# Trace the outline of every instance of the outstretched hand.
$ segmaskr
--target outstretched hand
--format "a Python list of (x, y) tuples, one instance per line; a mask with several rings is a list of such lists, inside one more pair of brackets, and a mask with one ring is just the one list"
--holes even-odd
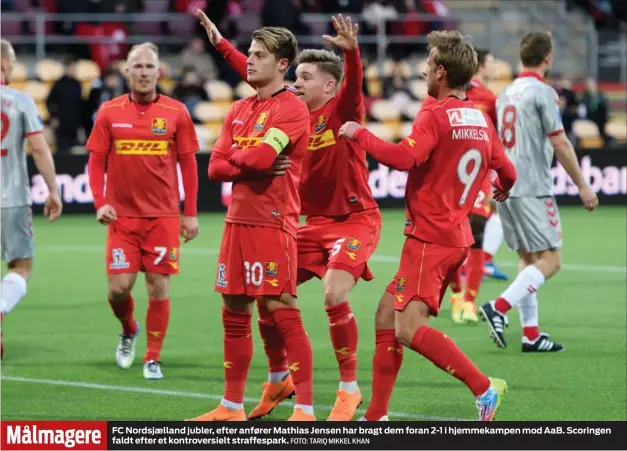
[(337, 17), (332, 17), (332, 22), (337, 34), (336, 38), (325, 34), (323, 37), (324, 40), (342, 49), (347, 50), (355, 49), (357, 46), (357, 35), (359, 28), (358, 24), (353, 25), (350, 17), (347, 17), (345, 21), (343, 17), (340, 13)]
[(211, 43), (214, 47), (218, 45), (222, 40), (222, 36), (217, 27), (207, 16), (201, 9), (197, 9), (196, 14), (203, 28), (204, 28)]

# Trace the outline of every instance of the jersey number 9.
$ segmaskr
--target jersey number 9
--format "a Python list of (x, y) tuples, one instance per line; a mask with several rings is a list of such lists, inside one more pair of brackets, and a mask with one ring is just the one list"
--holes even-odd
[[(460, 198), (458, 203), (460, 206), (464, 205), (468, 197), (468, 195), (479, 173), (482, 162), (482, 155), (480, 151), (476, 149), (470, 149), (463, 154), (460, 159), (457, 166), (457, 173), (459, 181), (464, 185), (464, 190)], [(471, 162), (474, 163), (470, 172), (468, 171), (468, 167)]]

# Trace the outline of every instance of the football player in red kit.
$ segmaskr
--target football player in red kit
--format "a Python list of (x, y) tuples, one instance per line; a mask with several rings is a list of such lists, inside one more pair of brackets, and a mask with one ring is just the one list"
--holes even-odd
[[(296, 392), (296, 404), (290, 421), (315, 421), (313, 409), (312, 358), (311, 344), (303, 326), (300, 313), (296, 306), (297, 266), (296, 235), (299, 222), (300, 204), (298, 189), (302, 163), (309, 139), (309, 116), (306, 106), (283, 85), (284, 74), (296, 58), (297, 41), (288, 29), (276, 27), (265, 27), (254, 31), (247, 61), (247, 81), (256, 88), (256, 95), (234, 102), (226, 116), (221, 134), (213, 148), (209, 166), (209, 177), (214, 180), (233, 181), (233, 196), (227, 212), (219, 257), (215, 290), (223, 295), (223, 306), (225, 388), (223, 399), (217, 408), (194, 419), (200, 421), (246, 421), (243, 403), (247, 377), (253, 350), (251, 323), (253, 304), (256, 298), (268, 312), (285, 345), (288, 362)], [(272, 169), (279, 155), (289, 156), (291, 163), (284, 176), (268, 177), (263, 174)]]
[[(486, 224), (492, 213), (492, 190), (489, 172), (483, 182), (471, 210), (470, 221), (474, 242), (471, 246), (466, 264), (466, 283), (465, 290), (462, 284), (461, 268), (454, 276), (450, 282), (451, 294), (451, 310), (453, 322), (458, 324), (478, 322), (477, 310), (475, 300), (478, 294), (484, 274), (484, 255), (483, 246)], [(489, 64), (493, 57), (487, 50), (476, 49), (478, 58), (478, 69), (466, 92), (467, 98), (478, 108), (488, 115), (496, 128), (497, 123), (496, 108), (496, 95), (483, 84), (489, 70)], [(438, 102), (434, 97), (427, 97), (423, 103), (422, 108), (426, 108)]]
[[(297, 237), (298, 259), (298, 284), (315, 277), (325, 280), (325, 309), (328, 315), (331, 340), (340, 371), (340, 380), (336, 401), (328, 419), (332, 421), (351, 421), (362, 399), (356, 380), (358, 332), (357, 324), (348, 301), (349, 294), (359, 279), (370, 280), (374, 277), (367, 264), (378, 244), (381, 225), (381, 216), (368, 184), (368, 171), (365, 151), (354, 141), (337, 139), (339, 129), (345, 121), (361, 121), (365, 111), (362, 94), (363, 71), (357, 39), (358, 26), (340, 16), (332, 19), (338, 36), (324, 36), (325, 40), (344, 51), (344, 62), (332, 52), (324, 50), (303, 50), (297, 58), (296, 82), (293, 87), (298, 97), (308, 106), (310, 117), (310, 137), (299, 188), (301, 200), (301, 213), (307, 216), (306, 223), (299, 228)], [(275, 327), (272, 318), (260, 303), (259, 308), (259, 326), (269, 364), (269, 379), (264, 385), (264, 391), (258, 406), (249, 414), (248, 419), (257, 419), (266, 415), (278, 404), (294, 392), (294, 384), (289, 376), (284, 343)], [(216, 27), (200, 12), (199, 17), (206, 29), (210, 40), (242, 78), (246, 78), (246, 58), (221, 37)]]
[(419, 353), (443, 370), (465, 383), (475, 397), (480, 421), (493, 420), (507, 388), (505, 381), (486, 377), (457, 346), (449, 337), (428, 325), (429, 316), (437, 316), (441, 302), (451, 278), (466, 259), (473, 240), (468, 216), (481, 185), (489, 170), (495, 170), (498, 176), (494, 181), (496, 201), (504, 201), (516, 179), (515, 168), (506, 156), (490, 118), (466, 99), (465, 90), (477, 68), (477, 55), (469, 40), (455, 30), (429, 33), (429, 57), (426, 75), (429, 94), (436, 98), (437, 102), (419, 113), (413, 125), (411, 134), (396, 145), (384, 142), (355, 122), (348, 122), (340, 129), (340, 135), (355, 140), (382, 164), (400, 171), (409, 171), (405, 197), (407, 214), (405, 229), (406, 240), (402, 251), (399, 269), (380, 301), (375, 321), (377, 338), (373, 366), (373, 397), (363, 420), (387, 420), (388, 403), (403, 357), (397, 350), (403, 345)]

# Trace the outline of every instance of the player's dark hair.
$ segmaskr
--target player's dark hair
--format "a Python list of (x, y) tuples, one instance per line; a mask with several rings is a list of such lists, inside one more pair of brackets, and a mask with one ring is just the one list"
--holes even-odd
[(435, 49), (434, 61), (435, 67), (441, 66), (446, 70), (448, 87), (452, 89), (466, 89), (473, 76), (475, 75), (478, 66), (477, 53), (473, 47), (470, 38), (461, 34), (459, 31), (454, 30), (452, 31), (437, 31), (429, 33), (427, 37), (428, 41), (428, 48), (429, 52)]
[(477, 53), (478, 64), (479, 66), (483, 66), (486, 64), (487, 58), (492, 53), (488, 50), (475, 48), (475, 49)]
[(285, 27), (263, 27), (252, 32), (252, 40), (262, 43), (265, 48), (279, 59), (288, 59), (288, 65), (291, 65), (294, 61), (298, 52), (298, 43), (293, 33)]
[(543, 63), (546, 57), (552, 53), (553, 48), (552, 37), (550, 33), (546, 32), (532, 32), (524, 35), (520, 42), (520, 58), (521, 62), (524, 67), (538, 67)]
[(339, 83), (343, 76), (343, 63), (341, 58), (331, 51), (319, 49), (306, 49), (301, 51), (296, 59), (295, 63), (297, 66), (303, 63), (308, 63), (315, 64), (320, 71), (325, 72), (333, 76), (337, 83)]

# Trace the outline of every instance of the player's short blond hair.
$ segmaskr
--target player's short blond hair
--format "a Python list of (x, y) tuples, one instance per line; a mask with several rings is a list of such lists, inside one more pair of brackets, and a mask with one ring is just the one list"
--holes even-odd
[(427, 37), (428, 41), (428, 49), (430, 53), (435, 48), (434, 62), (435, 67), (442, 66), (447, 72), (447, 84), (450, 89), (466, 89), (469, 83), (476, 72), (478, 67), (478, 62), (477, 53), (473, 47), (470, 37), (462, 35), (458, 30), (452, 31), (437, 31), (429, 33)]
[(295, 63), (297, 65), (304, 63), (308, 63), (315, 64), (318, 69), (333, 76), (337, 83), (342, 79), (343, 73), (343, 63), (341, 58), (331, 51), (320, 49), (304, 49), (297, 57)]
[(288, 59), (288, 65), (291, 65), (294, 61), (298, 52), (298, 43), (293, 33), (285, 27), (264, 27), (256, 30), (252, 33), (252, 39), (259, 42), (271, 53), (277, 57), (277, 59)]
[(541, 65), (547, 56), (551, 54), (553, 50), (552, 36), (550, 32), (532, 32), (526, 34), (521, 38), (520, 45), (520, 58), (521, 62), (524, 67), (537, 67)]
[(133, 53), (138, 50), (142, 49), (146, 49), (150, 50), (154, 52), (157, 58), (158, 61), (159, 59), (159, 51), (158, 47), (154, 44), (150, 42), (146, 42), (144, 43), (138, 44), (133, 46), (128, 53), (127, 57), (127, 61), (130, 61), (130, 59)]
[(12, 44), (7, 40), (1, 38), (0, 43), (0, 57), (4, 58), (8, 56), (13, 50)]

